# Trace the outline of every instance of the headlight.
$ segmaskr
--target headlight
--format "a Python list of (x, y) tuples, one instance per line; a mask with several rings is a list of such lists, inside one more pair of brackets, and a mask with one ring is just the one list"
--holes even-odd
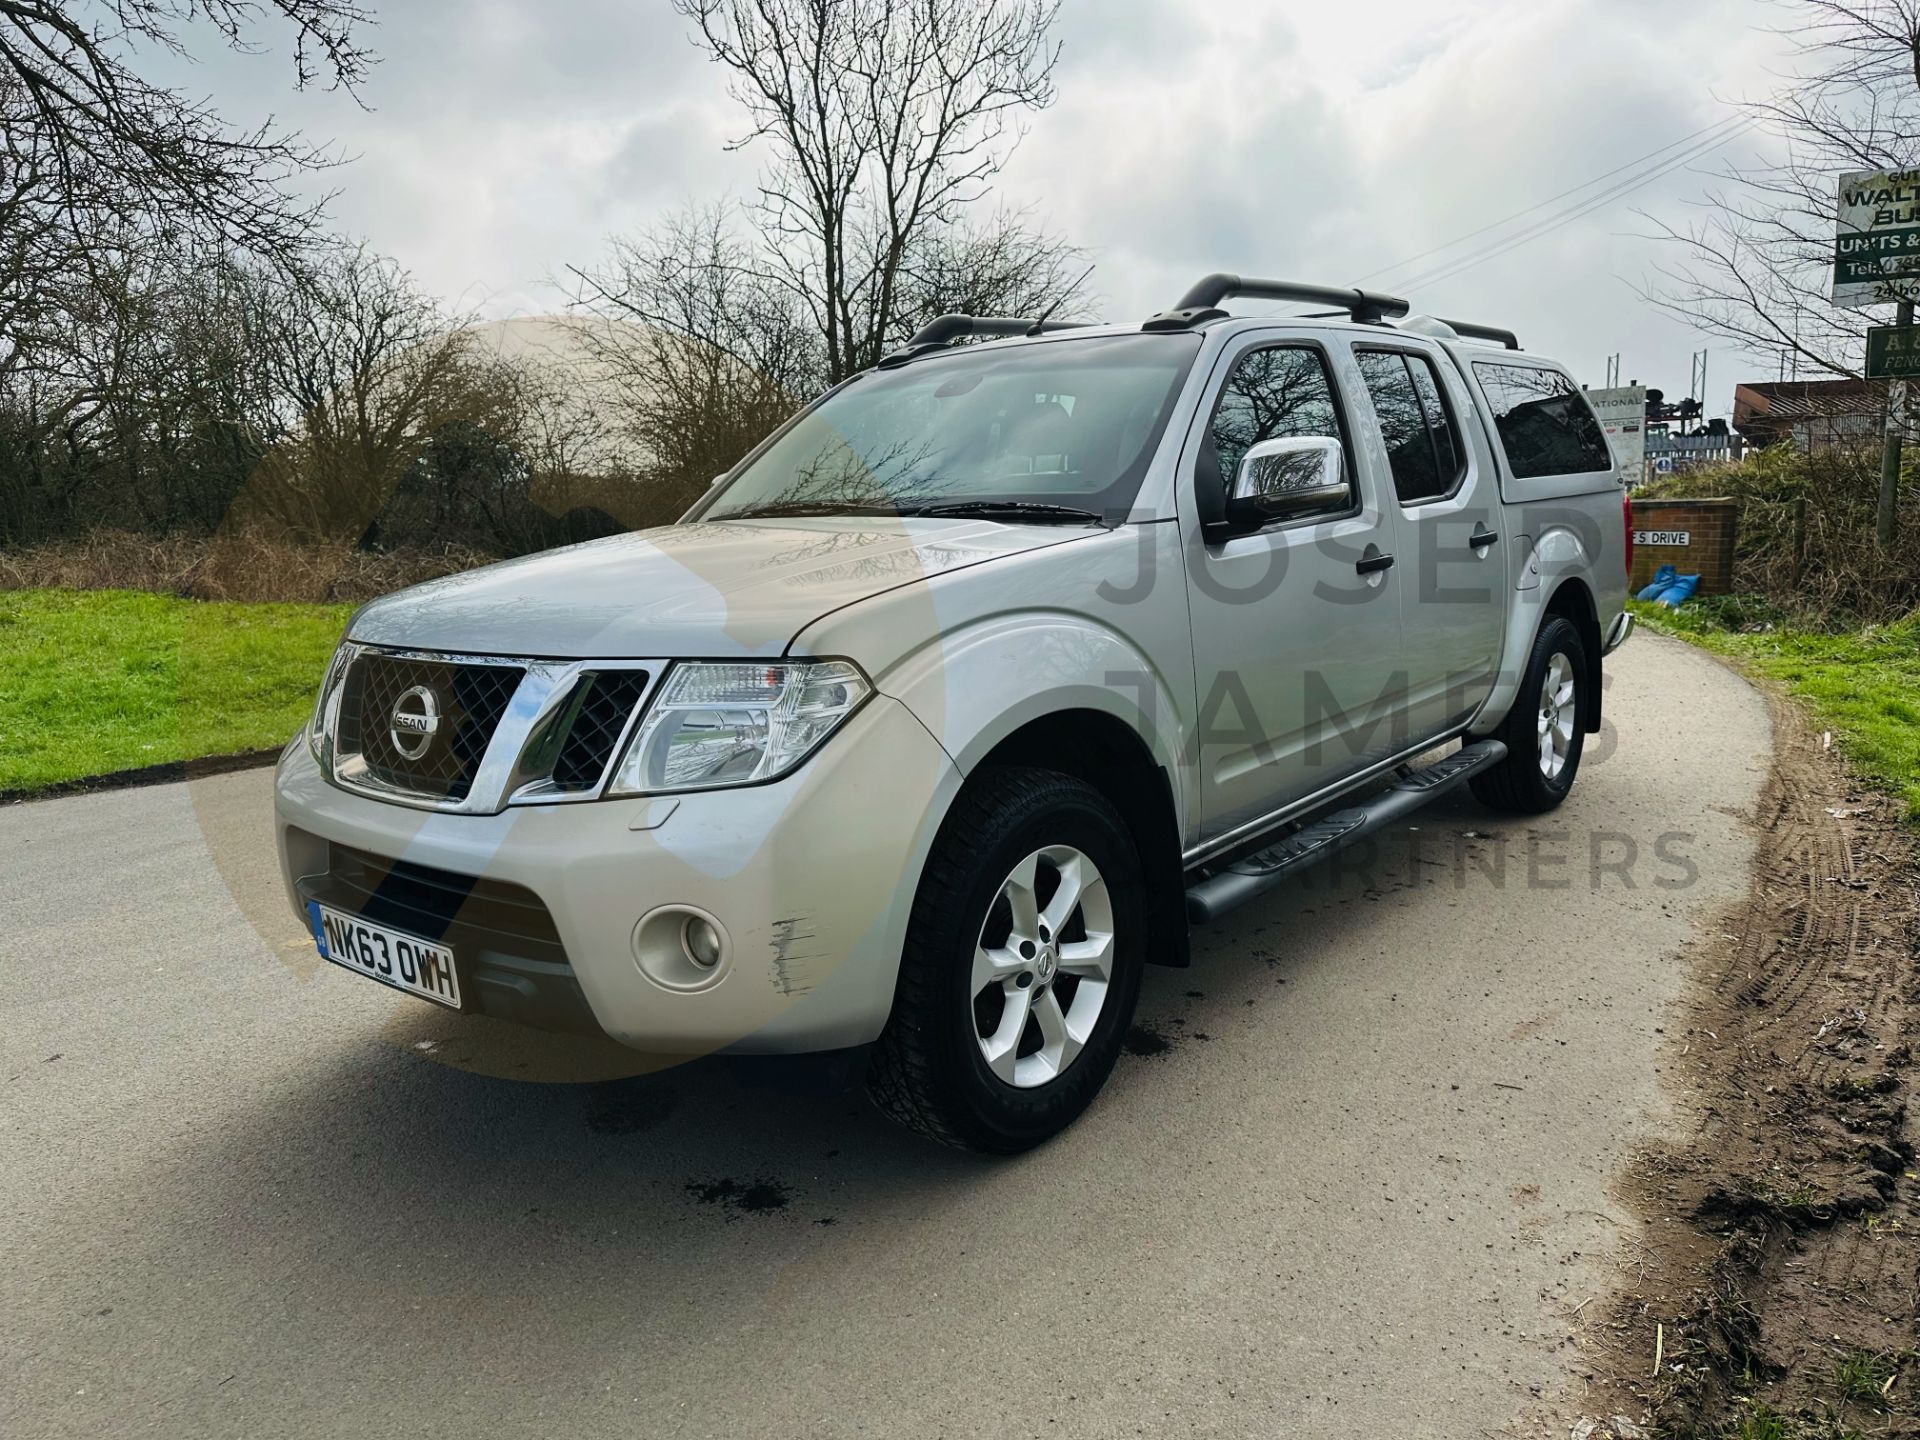
[(734, 786), (777, 778), (793, 770), (851, 715), (872, 689), (857, 667), (847, 662), (836, 662), (700, 663), (676, 665), (649, 707), (609, 786), (608, 794), (660, 793)]
[(306, 731), (308, 745), (317, 762), (327, 763), (323, 751), (323, 739), (328, 727), (328, 710), (334, 701), (352, 655), (351, 648), (343, 642), (336, 650), (323, 679), (313, 714), (308, 723)]

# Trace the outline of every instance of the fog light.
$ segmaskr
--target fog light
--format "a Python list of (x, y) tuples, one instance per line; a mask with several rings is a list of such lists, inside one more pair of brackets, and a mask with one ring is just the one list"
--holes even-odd
[(714, 925), (701, 915), (690, 915), (682, 928), (682, 943), (688, 958), (703, 969), (710, 969), (718, 963), (722, 956), (722, 941)]
[(715, 917), (690, 905), (663, 905), (645, 914), (637, 923), (631, 936), (634, 959), (643, 976), (665, 989), (682, 992), (700, 991), (723, 983), (732, 965), (731, 942), (723, 924)]

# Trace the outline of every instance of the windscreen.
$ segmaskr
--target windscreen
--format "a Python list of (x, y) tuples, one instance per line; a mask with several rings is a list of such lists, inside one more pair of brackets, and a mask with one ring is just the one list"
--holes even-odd
[(1054, 506), (1106, 516), (1130, 507), (1183, 380), (1202, 344), (1197, 335), (1144, 334), (1070, 339), (1002, 348), (963, 349), (862, 375), (815, 405), (727, 485), (695, 518), (712, 521), (765, 513), (918, 512), (960, 503)]

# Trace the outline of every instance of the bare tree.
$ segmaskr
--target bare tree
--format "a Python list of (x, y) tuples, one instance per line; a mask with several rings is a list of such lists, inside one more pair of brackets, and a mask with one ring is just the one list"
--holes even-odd
[(1662, 267), (1648, 297), (1680, 318), (1796, 373), (1861, 378), (1865, 330), (1877, 320), (1870, 312), (1837, 308), (1829, 298), (1834, 251), (1836, 182), (1843, 172), (1920, 167), (1920, 0), (1778, 0), (1794, 14), (1790, 28), (1804, 68), (1777, 96), (1743, 106), (1755, 126), (1778, 141), (1778, 158), (1725, 169), (1719, 187), (1703, 199), (1704, 216), (1689, 226), (1653, 223), (1678, 254)]
[(1075, 318), (1087, 308), (1086, 284), (1092, 269), (1083, 250), (1034, 225), (1027, 214), (1000, 209), (980, 221), (969, 217), (923, 231), (909, 249), (903, 263), (893, 325), (898, 334), (908, 334), (939, 315), (950, 313), (1027, 316), (1050, 310), (1057, 318)]
[(756, 204), (688, 211), (635, 238), (616, 239), (602, 265), (576, 270), (575, 303), (612, 323), (589, 332), (601, 367), (618, 385), (631, 439), (645, 457), (648, 518), (674, 515), (812, 394), (874, 364), (891, 345), (946, 310), (1022, 314), (1079, 303), (1084, 281), (1082, 253), (1017, 212), (971, 215), (1019, 137), (1020, 117), (1053, 99), (1053, 0), (676, 0), (714, 60), (726, 66), (753, 126), (736, 144), (764, 143), (770, 159)]
[[(262, 20), (271, 14), (291, 33), (296, 85), (304, 87), (322, 75), (349, 89), (366, 75), (372, 57), (352, 39), (369, 12), (353, 0), (0, 0), (0, 72), (15, 93), (12, 121), (22, 127), (38, 163), (69, 186), (69, 206), (85, 205), (100, 188), (112, 193), (121, 219), (136, 211), (162, 232), (199, 231), (242, 249), (277, 252), (307, 237), (321, 202), (294, 203), (283, 187), (293, 173), (325, 163), (325, 157), (298, 138), (266, 126), (235, 132), (206, 104), (150, 83), (133, 68), (132, 56), (141, 46), (185, 55), (180, 29), (188, 20), (205, 20), (235, 49), (249, 49)], [(105, 218), (75, 214), (76, 222)]]
[(491, 359), (480, 354), (462, 324), (424, 295), (397, 265), (360, 247), (333, 252), (292, 278), (263, 272), (250, 309), (250, 344), (284, 413), (286, 437), (266, 454), (235, 513), (238, 524), (270, 523), (300, 537), (352, 542), (364, 538), (437, 433), (461, 423), (495, 434), (509, 429), (511, 387), (500, 382)]
[(71, 285), (60, 307), (37, 317), (37, 362), (0, 382), (0, 404), (10, 416), (8, 452), (0, 459), (0, 539), (18, 539), (102, 523), (160, 531), (182, 526), (205, 530), (217, 522), (273, 432), (274, 410), (245, 346), (246, 316), (253, 280), (226, 256), (136, 248), (116, 257), (101, 256), (84, 284)]
[(609, 260), (593, 271), (576, 270), (576, 300), (600, 318), (579, 331), (582, 344), (609, 393), (650, 488), (632, 519), (660, 523), (675, 518), (699, 496), (713, 476), (729, 468), (824, 383), (827, 372), (820, 339), (807, 313), (741, 228), (728, 206), (682, 211), (635, 238), (615, 240)]
[(758, 217), (768, 250), (768, 267), (807, 311), (822, 340), (826, 380), (837, 381), (877, 361), (904, 317), (920, 308), (906, 295), (915, 256), (970, 203), (983, 195), (1019, 137), (1020, 116), (1051, 104), (1058, 47), (1051, 34), (1058, 0), (675, 0), (713, 59), (733, 72), (733, 93), (749, 112), (753, 127), (737, 143), (764, 142), (772, 157), (762, 182)]
[(583, 367), (576, 359), (548, 360), (522, 357), (510, 366), (516, 390), (514, 445), (528, 462), (532, 497), (546, 511), (560, 517), (580, 504), (602, 505), (610, 482), (623, 488), (630, 478), (630, 451), (603, 399), (583, 379)]
[(289, 263), (312, 243), (325, 198), (296, 199), (288, 186), (296, 175), (331, 163), (320, 150), (269, 125), (240, 130), (227, 126), (210, 105), (144, 80), (135, 66), (142, 50), (187, 54), (183, 33), (189, 23), (203, 23), (235, 49), (251, 50), (271, 19), (290, 37), (296, 85), (320, 80), (350, 88), (365, 76), (372, 59), (352, 38), (367, 13), (355, 0), (0, 0), (0, 385), (23, 367), (64, 363), (51, 349), (71, 316), (93, 304), (88, 294), (135, 250), (243, 252), (277, 264)]
[[(1724, 172), (1725, 187), (1705, 198), (1706, 218), (1683, 228), (1656, 222), (1660, 235), (1679, 250), (1678, 262), (1662, 267), (1648, 298), (1686, 321), (1778, 363), (1781, 371), (1863, 379), (1866, 329), (1886, 317), (1832, 304), (1829, 290), (1835, 247), (1837, 179), (1846, 172), (1920, 168), (1920, 0), (1778, 0), (1793, 16), (1784, 32), (1793, 36), (1803, 67), (1777, 97), (1745, 105), (1754, 124), (1777, 138), (1779, 158)], [(1891, 421), (1879, 492), (1877, 538), (1883, 551), (1897, 538), (1901, 431), (1912, 432), (1914, 417), (1890, 401)], [(1906, 318), (1916, 286), (1889, 283), (1887, 290)]]
[(565, 344), (551, 351), (489, 352), (483, 338), (471, 337), (468, 360), (473, 394), (446, 417), (437, 417), (397, 490), (378, 518), (376, 539), (417, 545), (423, 538), (510, 556), (617, 533), (636, 495), (629, 455), (579, 347)]

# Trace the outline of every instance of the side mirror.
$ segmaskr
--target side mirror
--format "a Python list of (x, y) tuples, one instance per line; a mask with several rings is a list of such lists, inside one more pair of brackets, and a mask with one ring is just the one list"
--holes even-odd
[(1346, 508), (1353, 502), (1353, 486), (1345, 473), (1343, 448), (1339, 440), (1323, 437), (1284, 437), (1257, 442), (1246, 451), (1230, 486), (1225, 508), (1225, 520), (1235, 530), (1252, 530), (1276, 521)]
[(721, 482), (725, 480), (730, 472), (721, 472), (710, 479), (709, 490), (718, 486)]

